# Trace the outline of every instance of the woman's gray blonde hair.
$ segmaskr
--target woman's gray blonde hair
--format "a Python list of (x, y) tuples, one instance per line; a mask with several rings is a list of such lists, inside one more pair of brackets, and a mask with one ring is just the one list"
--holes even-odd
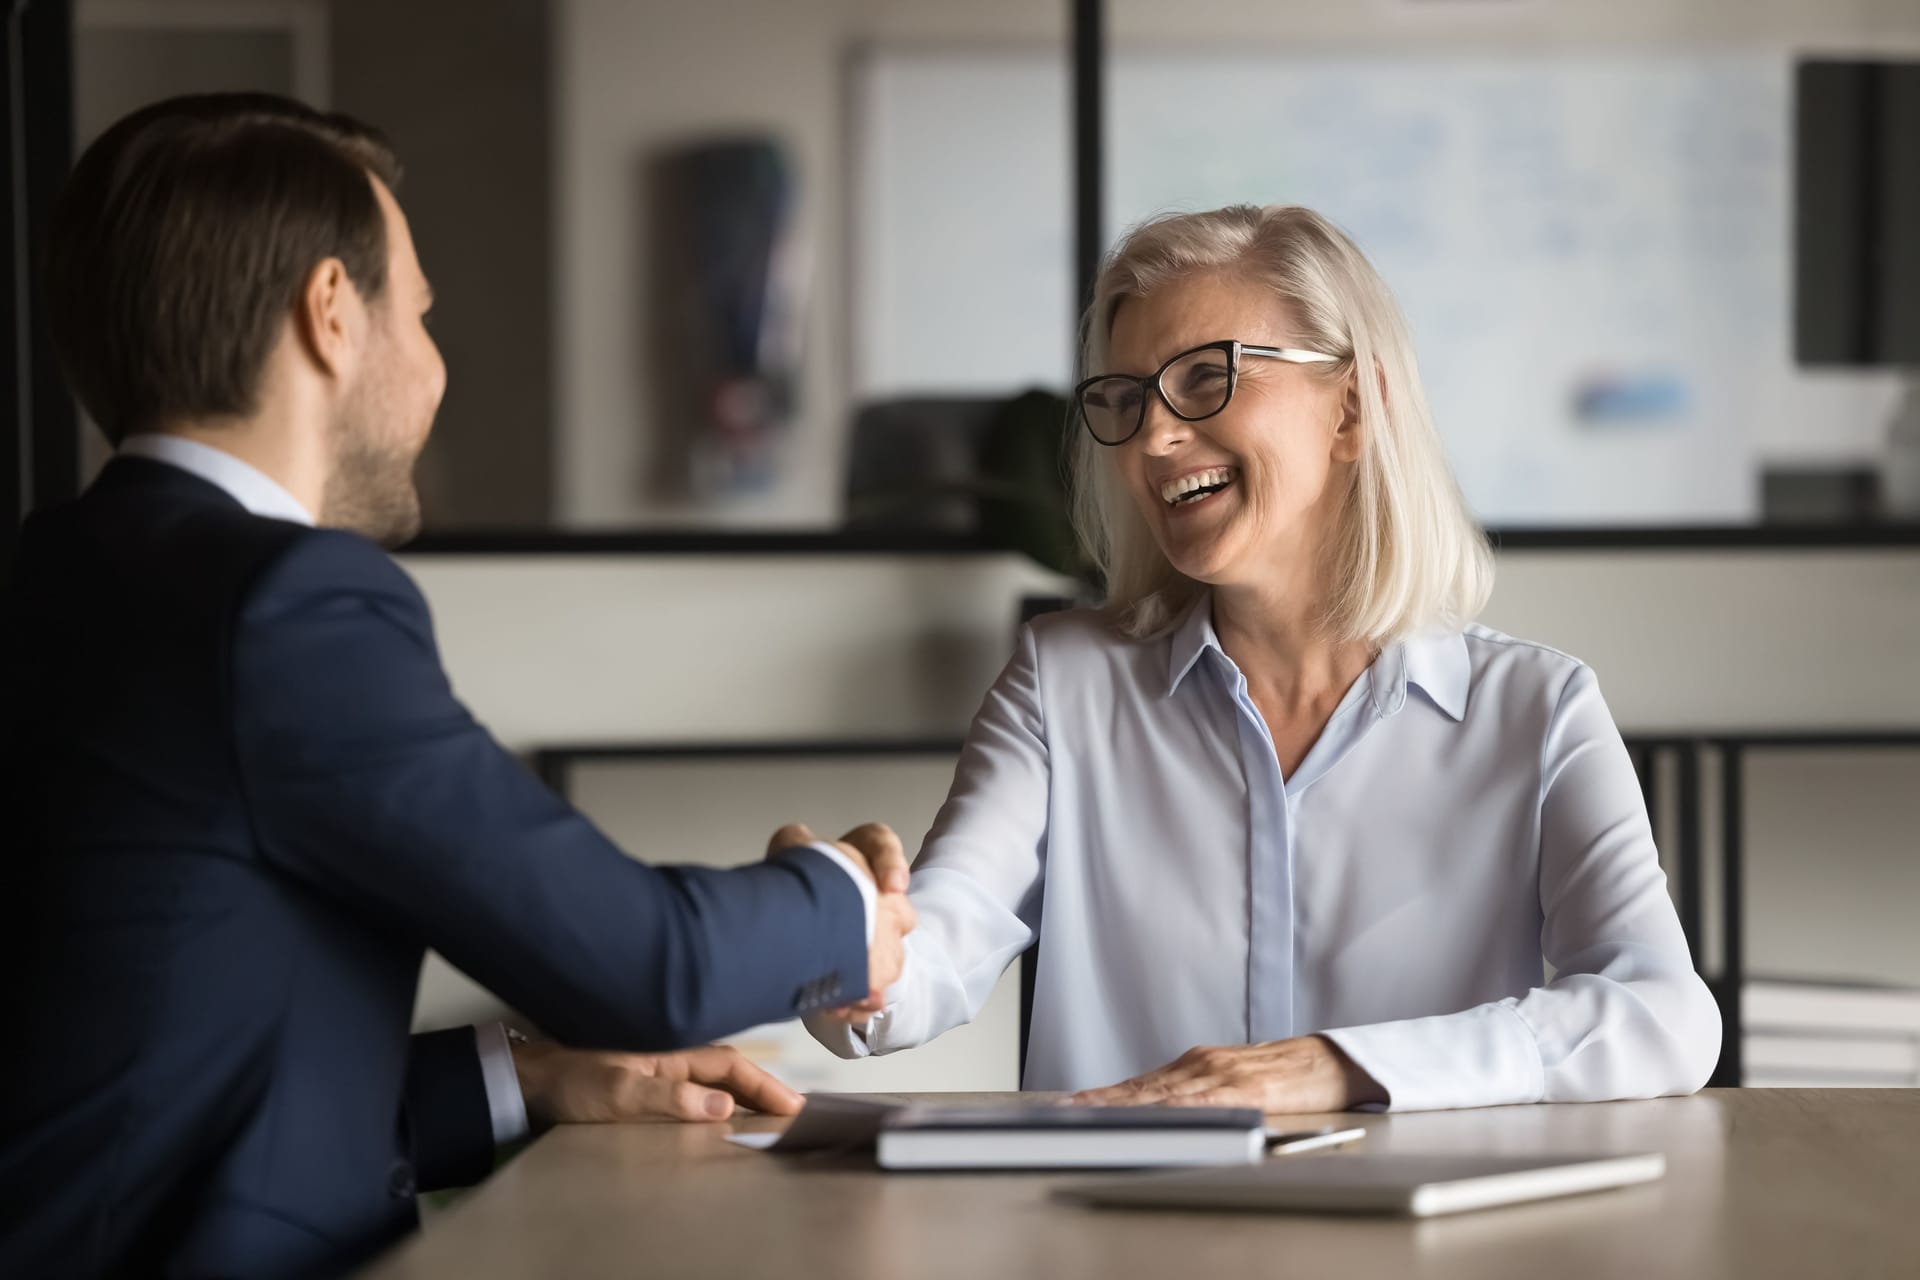
[[(1405, 322), (1383, 281), (1355, 245), (1326, 219), (1302, 206), (1243, 206), (1159, 217), (1130, 230), (1105, 260), (1082, 326), (1080, 378), (1106, 369), (1106, 348), (1119, 304), (1196, 273), (1222, 271), (1267, 284), (1292, 327), (1285, 344), (1336, 355), (1339, 362), (1301, 367), (1333, 382), (1352, 380), (1359, 406), (1362, 452), (1327, 551), (1325, 629), (1336, 638), (1384, 645), (1426, 627), (1461, 627), (1481, 611), (1492, 587), (1492, 557), (1483, 532), (1469, 513), (1432, 424)], [(1109, 453), (1076, 424), (1071, 462), (1074, 527), (1106, 582), (1106, 604), (1121, 632), (1138, 639), (1158, 634), (1172, 625), (1203, 589), (1171, 566), (1118, 481)], [(1258, 340), (1270, 335), (1217, 335)]]

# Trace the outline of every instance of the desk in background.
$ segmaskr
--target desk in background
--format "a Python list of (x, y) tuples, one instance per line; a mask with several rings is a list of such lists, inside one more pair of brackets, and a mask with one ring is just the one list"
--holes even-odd
[[(1748, 1028), (1743, 999), (1750, 976), (1746, 959), (1744, 834), (1746, 827), (1746, 762), (1755, 754), (1771, 751), (1920, 751), (1920, 729), (1728, 731), (1625, 735), (1657, 837), (1671, 829), (1673, 840), (1659, 839), (1663, 860), (1676, 883), (1679, 918), (1695, 965), (1712, 990), (1721, 1010), (1723, 1026), (1721, 1057), (1710, 1083), (1716, 1086), (1738, 1086), (1746, 1079), (1744, 1052)], [(1718, 961), (1709, 960), (1705, 924), (1710, 893), (1706, 864), (1710, 863), (1719, 889)], [(1715, 838), (1710, 848), (1704, 834), (1703, 810), (1715, 807)], [(1717, 807), (1705, 775), (1708, 761), (1717, 763)], [(1667, 796), (1669, 777), (1674, 795)]]
[[(1339, 1117), (1370, 1129), (1364, 1149), (1378, 1152), (1660, 1150), (1668, 1157), (1667, 1177), (1646, 1186), (1434, 1220), (1100, 1211), (1052, 1201), (1049, 1188), (1087, 1175), (881, 1174), (865, 1156), (780, 1158), (726, 1144), (727, 1125), (568, 1126), (550, 1132), (488, 1182), (364, 1273), (375, 1280), (476, 1280), (543, 1275), (863, 1280), (909, 1276), (1001, 1280), (1025, 1277), (1175, 1280), (1260, 1275), (1552, 1280), (1916, 1275), (1920, 1260), (1920, 1090), (1745, 1090), (1636, 1102), (1518, 1106), (1467, 1111)], [(786, 1122), (755, 1117), (734, 1122), (740, 1129), (775, 1129)]]

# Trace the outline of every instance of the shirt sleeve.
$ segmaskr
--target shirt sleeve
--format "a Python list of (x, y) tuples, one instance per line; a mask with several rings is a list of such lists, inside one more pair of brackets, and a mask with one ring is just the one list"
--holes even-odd
[(1543, 954), (1556, 976), (1528, 993), (1452, 1014), (1335, 1030), (1324, 1033), (1388, 1092), (1390, 1110), (1418, 1110), (1546, 1101), (1595, 1101), (1691, 1093), (1704, 1084), (1718, 1059), (1721, 1029), (1717, 1004), (1694, 969), (1658, 860), (1644, 801), (1627, 752), (1590, 669), (1582, 666), (1568, 679), (1549, 723), (1542, 753), (1539, 866)]
[(1038, 918), (1048, 816), (1049, 762), (1041, 703), (1037, 643), (1031, 626), (1022, 629), (1016, 652), (987, 695), (969, 731), (948, 796), (917, 859), (909, 890), (919, 924), (904, 940), (905, 960), (900, 980), (887, 989), (884, 1009), (859, 1030), (822, 1013), (806, 1017), (806, 1026), (821, 1043), (841, 1057), (854, 1058), (917, 1046), (977, 1016), (1008, 964), (1033, 942)]
[(860, 894), (864, 910), (867, 945), (870, 951), (874, 938), (877, 907), (876, 890), (871, 877), (856, 866), (851, 858), (840, 849), (825, 841), (816, 841), (805, 846), (821, 853), (833, 862), (851, 881)]
[(494, 1145), (501, 1146), (517, 1141), (528, 1133), (529, 1125), (523, 1094), (520, 1087), (508, 1037), (502, 1023), (477, 1024), (473, 1029), (489, 1108)]

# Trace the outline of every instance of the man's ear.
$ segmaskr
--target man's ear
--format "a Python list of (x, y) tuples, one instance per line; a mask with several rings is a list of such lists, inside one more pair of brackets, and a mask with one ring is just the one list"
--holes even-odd
[(295, 336), (301, 350), (325, 373), (337, 379), (350, 373), (356, 358), (366, 319), (360, 296), (340, 259), (327, 257), (311, 270), (298, 296), (293, 317)]

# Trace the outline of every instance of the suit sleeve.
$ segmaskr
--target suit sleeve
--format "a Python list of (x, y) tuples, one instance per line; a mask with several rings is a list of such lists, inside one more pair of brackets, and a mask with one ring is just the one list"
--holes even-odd
[(235, 738), (263, 855), (283, 870), (410, 939), (422, 941), (561, 1039), (580, 1045), (642, 1052), (678, 1048), (864, 995), (867, 957), (862, 897), (840, 868), (812, 849), (735, 870), (645, 865), (628, 857), (524, 768), (455, 699), (440, 663), (424, 601), (409, 578), (374, 544), (350, 534), (323, 531), (302, 539), (261, 576), (236, 622), (232, 658)]
[(413, 1035), (405, 1079), (404, 1106), (419, 1191), (476, 1184), (493, 1170), (496, 1150), (489, 1103), (472, 1026)]

